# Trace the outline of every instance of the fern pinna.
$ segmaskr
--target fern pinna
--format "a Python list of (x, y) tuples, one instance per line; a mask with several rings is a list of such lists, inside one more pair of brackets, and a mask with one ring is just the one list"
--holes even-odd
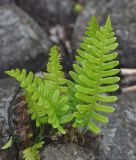
[(77, 50), (78, 54), (76, 57), (77, 64), (73, 64), (74, 71), (70, 72), (70, 74), (74, 81), (74, 83), (71, 82), (70, 88), (74, 86), (73, 92), (75, 96), (76, 102), (76, 106), (77, 110), (75, 113), (75, 120), (74, 127), (81, 127), (79, 126), (85, 127), (87, 126), (90, 130), (96, 133), (100, 133), (100, 129), (94, 122), (94, 120), (101, 122), (106, 123), (108, 122), (108, 118), (100, 114), (100, 112), (108, 112), (110, 113), (114, 111), (114, 108), (103, 104), (105, 102), (113, 102), (117, 100), (117, 96), (109, 96), (103, 95), (103, 93), (116, 91), (120, 87), (116, 84), (119, 80), (119, 77), (115, 76), (119, 71), (119, 69), (114, 68), (120, 64), (117, 60), (113, 60), (117, 57), (118, 53), (113, 51), (119, 46), (117, 45), (113, 30), (111, 26), (110, 17), (108, 17), (105, 25), (99, 28), (99, 26), (95, 17), (93, 17), (85, 33), (87, 35), (83, 37), (83, 43), (80, 44), (81, 49)]
[(65, 85), (66, 81), (63, 76), (65, 74), (61, 71), (62, 67), (59, 62), (59, 55), (58, 48), (55, 46), (51, 49), (49, 61), (47, 65), (47, 73), (45, 73), (45, 80), (42, 78), (38, 76), (34, 76), (32, 72), (29, 72), (27, 76), (26, 71), (25, 69), (21, 70), (17, 69), (9, 71), (6, 71), (7, 74), (17, 79), (20, 83), (21, 87), (25, 89), (25, 95), (28, 105), (28, 111), (31, 115), (31, 119), (36, 120), (36, 126), (38, 127), (43, 124), (49, 123), (54, 127), (52, 128), (57, 128), (60, 132), (64, 134), (66, 132), (65, 131), (61, 125), (68, 122), (72, 120), (73, 116), (74, 115), (70, 113), (70, 107), (68, 104), (68, 98), (66, 94), (64, 96), (64, 92), (67, 88)]

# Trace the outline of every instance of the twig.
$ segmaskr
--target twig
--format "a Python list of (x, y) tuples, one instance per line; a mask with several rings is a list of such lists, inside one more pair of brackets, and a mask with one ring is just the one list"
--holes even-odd
[(129, 68), (122, 68), (121, 70), (121, 74), (125, 76), (136, 75), (136, 69), (132, 68), (133, 69)]
[(134, 85), (129, 87), (123, 88), (122, 87), (122, 91), (123, 93), (136, 92), (136, 85)]

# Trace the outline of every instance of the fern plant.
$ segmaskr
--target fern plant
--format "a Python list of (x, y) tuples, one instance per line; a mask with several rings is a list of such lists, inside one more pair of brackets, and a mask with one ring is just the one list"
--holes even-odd
[(16, 80), (20, 82), (20, 86), (25, 89), (25, 94), (26, 100), (28, 104), (28, 111), (31, 116), (32, 120), (36, 120), (36, 126), (38, 127), (43, 124), (49, 123), (54, 127), (52, 128), (56, 128), (63, 134), (65, 134), (65, 130), (63, 129), (62, 125), (72, 120), (73, 119), (73, 115), (70, 111), (70, 107), (68, 104), (68, 96), (63, 92), (65, 92), (67, 88), (65, 85), (66, 80), (63, 78), (64, 74), (61, 70), (63, 68), (62, 67), (59, 63), (59, 55), (58, 50), (56, 46), (54, 46), (51, 50), (50, 55), (49, 62), (47, 65), (47, 73), (45, 73), (46, 80), (45, 78), (45, 80), (38, 76), (35, 77), (31, 71), (27, 75), (25, 69), (21, 70), (17, 69), (9, 71), (6, 71), (7, 74), (15, 78), (16, 78)]
[(72, 99), (76, 101), (76, 107), (77, 111), (74, 113), (75, 117), (75, 123), (72, 125), (75, 127), (81, 127), (79, 126), (88, 127), (92, 131), (96, 133), (100, 133), (100, 128), (95, 125), (94, 120), (101, 122), (106, 123), (108, 122), (108, 118), (100, 114), (100, 112), (104, 112), (111, 113), (114, 111), (114, 107), (107, 106), (102, 103), (109, 102), (113, 102), (117, 100), (117, 96), (111, 96), (103, 95), (103, 93), (116, 91), (120, 87), (116, 84), (120, 79), (116, 75), (119, 71), (119, 69), (114, 68), (120, 64), (117, 60), (113, 60), (119, 55), (114, 50), (117, 48), (118, 44), (116, 41), (113, 30), (111, 26), (110, 17), (108, 17), (106, 23), (103, 27), (99, 27), (99, 26), (95, 17), (93, 17), (88, 27), (85, 33), (87, 35), (83, 37), (83, 43), (80, 43), (81, 49), (77, 50), (78, 54), (76, 57), (76, 61), (77, 63), (73, 65), (74, 71), (71, 71), (70, 74), (74, 81), (75, 82), (68, 86), (74, 88), (74, 94), (76, 98)]
[[(104, 123), (108, 123), (108, 118), (100, 113), (112, 113), (115, 109), (112, 107), (106, 105), (105, 103), (113, 102), (117, 100), (117, 96), (105, 95), (103, 93), (116, 91), (119, 87), (116, 83), (121, 79), (115, 75), (119, 74), (119, 69), (115, 68), (120, 64), (117, 60), (115, 60), (118, 54), (115, 50), (119, 44), (116, 41), (113, 30), (111, 26), (110, 17), (108, 17), (105, 26), (99, 27), (97, 20), (94, 16), (88, 24), (87, 30), (84, 37), (83, 36), (83, 41), (80, 45), (81, 49), (77, 50), (76, 62), (73, 66), (73, 71), (70, 71), (70, 75), (73, 80), (67, 80), (64, 76), (60, 62), (60, 56), (57, 45), (51, 48), (49, 56), (49, 61), (47, 65), (47, 69), (43, 77), (35, 76), (31, 71), (27, 74), (25, 69), (21, 70), (17, 69), (13, 69), (10, 71), (6, 71), (7, 74), (15, 78), (19, 82), (21, 87), (24, 89), (24, 93), (28, 106), (28, 112), (31, 116), (31, 119), (36, 121), (36, 125), (37, 127), (49, 124), (63, 134), (67, 133), (65, 129), (66, 124), (70, 122), (73, 126), (77, 128), (81, 127), (85, 127), (96, 133), (100, 133), (100, 128), (96, 125), (94, 121), (98, 121)], [(39, 140), (39, 143), (35, 143), (33, 146), (29, 147), (23, 152), (23, 156), (25, 160), (32, 158), (31, 159), (39, 160), (38, 151), (41, 147), (43, 142)]]

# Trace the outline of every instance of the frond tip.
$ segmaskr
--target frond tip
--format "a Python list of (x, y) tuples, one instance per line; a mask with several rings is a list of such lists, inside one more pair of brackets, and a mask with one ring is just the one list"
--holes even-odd
[(66, 79), (64, 77), (64, 72), (62, 70), (62, 65), (60, 63), (60, 54), (57, 46), (53, 46), (50, 50), (49, 56), (49, 60), (47, 66), (47, 72), (45, 74), (45, 80), (53, 85), (54, 87), (59, 89), (60, 90), (62, 91), (60, 92), (66, 92)]

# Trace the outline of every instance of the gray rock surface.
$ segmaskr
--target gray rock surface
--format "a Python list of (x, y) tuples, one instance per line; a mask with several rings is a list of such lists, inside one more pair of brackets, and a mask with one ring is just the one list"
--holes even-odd
[(47, 60), (48, 52), (51, 43), (46, 33), (41, 29), (37, 23), (24, 12), (19, 8), (13, 5), (8, 5), (10, 6), (4, 6), (0, 7), (0, 74), (2, 74), (4, 70), (5, 70), (17, 67), (21, 67), (30, 69), (35, 70), (40, 69), (40, 67), (43, 67)]
[[(7, 142), (10, 137), (10, 133), (8, 123), (8, 112), (10, 105), (10, 103), (12, 99), (15, 94), (18, 87), (18, 85), (16, 81), (10, 78), (6, 78), (8, 79), (1, 79), (0, 82), (0, 149), (3, 145), (4, 144)], [(6, 151), (5, 151), (0, 150), (0, 154), (0, 160), (5, 160), (7, 159), (6, 155), (9, 153)]]
[(0, 0), (0, 5), (1, 5), (14, 4), (16, 2), (13, 0)]
[(0, 5), (13, 4), (14, 2), (14, 0), (0, 0)]
[(73, 144), (61, 144), (51, 145), (45, 146), (44, 150), (41, 152), (42, 160), (136, 160), (136, 137), (135, 139), (136, 131), (136, 93), (131, 93), (127, 94), (124, 94), (120, 95), (117, 103), (115, 104), (116, 112), (114, 113), (109, 117), (110, 121), (107, 125), (103, 125), (102, 129), (101, 136), (95, 140), (90, 140), (90, 145), (88, 145), (86, 149), (86, 147), (80, 147)]
[(118, 101), (116, 105), (115, 104), (116, 111), (110, 118), (110, 123), (106, 125), (104, 125), (103, 132), (102, 132), (104, 136), (103, 140), (101, 142), (99, 153), (95, 155), (98, 155), (98, 160), (109, 160), (107, 159), (114, 160), (135, 160), (136, 158), (136, 137), (135, 139), (136, 131), (136, 93), (131, 93), (127, 94), (124, 94), (120, 95)]
[(124, 67), (136, 67), (136, 37), (135, 39), (136, 31), (136, 4), (136, 0), (130, 0), (132, 1), (126, 0), (93, 0), (89, 1), (89, 0), (85, 7), (83, 11), (79, 16), (77, 19), (73, 35), (73, 43), (75, 48), (78, 48), (81, 37), (83, 34), (85, 30), (87, 21), (89, 20), (92, 15), (96, 15), (101, 25), (105, 22), (106, 17), (110, 14), (111, 16), (112, 23), (118, 39), (119, 44), (119, 58), (121, 61), (121, 66)]
[(36, 1), (38, 0), (17, 0), (17, 4), (25, 10), (41, 24), (43, 25), (41, 26), (45, 25), (45, 28), (49, 26), (46, 26), (46, 25), (60, 23), (67, 23), (68, 21), (68, 16), (69, 18), (73, 9), (74, 1), (72, 0), (40, 0)]
[(62, 144), (50, 145), (45, 148), (41, 153), (41, 160), (95, 160), (94, 157), (93, 153), (91, 152), (87, 152), (87, 150), (86, 149), (71, 143), (65, 143), (67, 144)]

